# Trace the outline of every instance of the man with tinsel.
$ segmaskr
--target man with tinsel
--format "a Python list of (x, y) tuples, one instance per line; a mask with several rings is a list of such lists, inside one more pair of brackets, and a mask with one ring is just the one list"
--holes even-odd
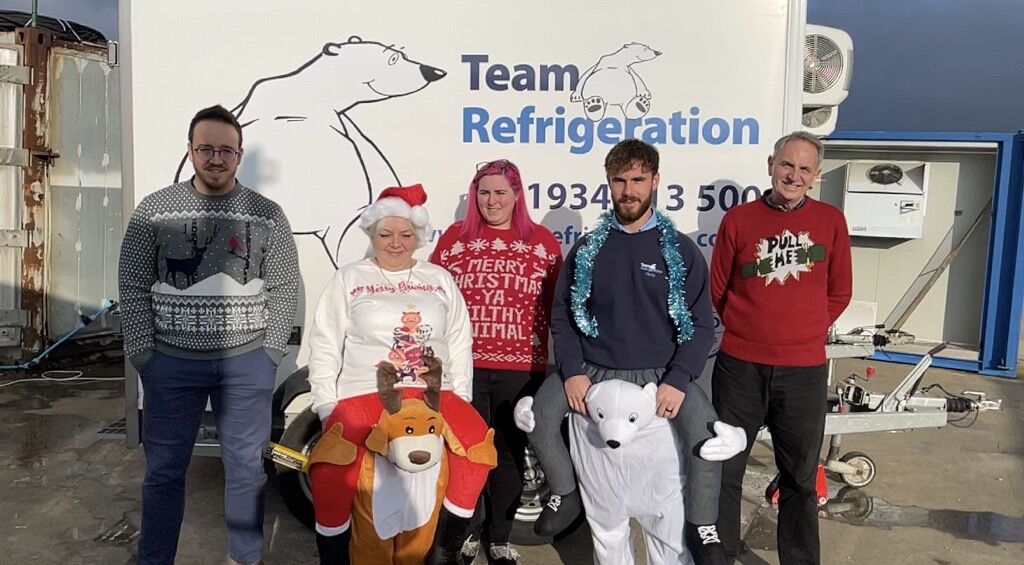
[(558, 281), (551, 316), (556, 372), (549, 376), (534, 398), (535, 427), (529, 437), (553, 493), (534, 529), (541, 535), (554, 535), (567, 527), (580, 512), (582, 503), (568, 452), (559, 432), (562, 419), (569, 409), (586, 416), (585, 398), (590, 385), (607, 379), (622, 379), (641, 385), (657, 383), (656, 415), (670, 419), (677, 433), (681, 460), (685, 458), (687, 473), (685, 490), (686, 544), (698, 565), (723, 563), (724, 556), (716, 529), (722, 463), (703, 460), (696, 455), (701, 443), (713, 436), (711, 424), (718, 419), (706, 394), (692, 382), (702, 374), (714, 336), (707, 264), (694, 241), (676, 229), (671, 219), (651, 206), (659, 181), (659, 155), (654, 146), (632, 138), (616, 144), (605, 158), (605, 169), (615, 211), (604, 213), (594, 228), (571, 249)]

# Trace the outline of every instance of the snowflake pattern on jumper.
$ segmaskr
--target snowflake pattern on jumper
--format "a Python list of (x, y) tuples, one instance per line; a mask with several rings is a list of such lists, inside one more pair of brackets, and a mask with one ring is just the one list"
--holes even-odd
[(230, 194), (214, 197), (202, 195), (188, 181), (168, 186), (144, 198), (131, 217), (121, 248), (119, 282), (126, 355), (131, 357), (152, 349), (157, 341), (185, 351), (205, 352), (235, 349), (262, 338), (264, 346), (285, 352), (297, 302), (298, 260), (288, 221), (277, 204), (240, 184)]
[(459, 240), (443, 239), (435, 253), (435, 260), (451, 272), (466, 301), (473, 327), (473, 358), (477, 366), (515, 370), (543, 370), (548, 358), (547, 349), (549, 309), (545, 304), (545, 295), (551, 295), (561, 264), (560, 248), (552, 235), (539, 227), (529, 243), (512, 236), (510, 232), (487, 229), (466, 244)]

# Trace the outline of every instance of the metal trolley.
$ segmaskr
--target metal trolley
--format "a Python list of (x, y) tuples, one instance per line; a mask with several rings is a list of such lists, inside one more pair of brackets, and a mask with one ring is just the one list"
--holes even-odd
[[(877, 472), (875, 461), (864, 452), (852, 451), (840, 455), (843, 436), (848, 434), (911, 430), (917, 428), (940, 428), (949, 424), (951, 414), (968, 414), (1001, 409), (1001, 400), (988, 400), (983, 392), (965, 391), (960, 395), (950, 394), (937, 385), (921, 388), (921, 382), (934, 357), (947, 344), (940, 344), (927, 352), (905, 377), (891, 390), (885, 394), (872, 392), (861, 385), (868, 379), (852, 373), (842, 380), (829, 395), (830, 410), (826, 415), (824, 435), (829, 437), (829, 449), (824, 461), (819, 467), (819, 504), (824, 504), (828, 498), (824, 485), (824, 472), (829, 473), (851, 487), (862, 488), (873, 482)], [(831, 389), (835, 359), (865, 357), (874, 353), (874, 345), (862, 343), (835, 343), (827, 346), (829, 362), (829, 379)], [(777, 476), (765, 491), (770, 502), (777, 498)], [(946, 395), (942, 397), (926, 394), (934, 386), (938, 386)], [(756, 439), (770, 441), (770, 433), (763, 427)]]

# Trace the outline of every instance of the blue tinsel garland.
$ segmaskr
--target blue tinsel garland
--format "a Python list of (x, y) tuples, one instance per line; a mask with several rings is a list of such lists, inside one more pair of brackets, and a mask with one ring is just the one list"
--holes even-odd
[[(573, 316), (577, 326), (584, 335), (594, 338), (598, 335), (597, 321), (587, 308), (592, 288), (592, 278), (595, 258), (606, 240), (611, 229), (612, 212), (604, 212), (594, 229), (588, 234), (586, 243), (577, 252), (575, 259), (573, 284), (571, 288), (570, 303)], [(668, 312), (677, 330), (676, 343), (682, 343), (689, 340), (693, 334), (692, 316), (686, 304), (684, 286), (687, 273), (687, 269), (676, 246), (676, 233), (675, 226), (669, 218), (654, 209), (659, 233), (659, 243), (668, 271), (668, 297), (667, 302)]]

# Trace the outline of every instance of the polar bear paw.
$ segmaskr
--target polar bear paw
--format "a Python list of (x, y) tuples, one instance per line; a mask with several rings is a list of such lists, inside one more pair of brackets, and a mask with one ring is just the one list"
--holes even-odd
[(628, 119), (638, 119), (647, 114), (650, 109), (651, 103), (651, 96), (649, 90), (645, 93), (641, 93), (630, 100), (624, 107), (624, 113)]
[(586, 117), (592, 121), (598, 121), (603, 119), (606, 111), (607, 105), (604, 99), (600, 96), (593, 96), (586, 99), (583, 104)]
[(717, 421), (712, 425), (716, 436), (704, 442), (700, 449), (700, 457), (708, 461), (723, 461), (731, 458), (744, 450), (747, 445), (747, 438), (744, 429), (729, 425), (721, 421)]
[(513, 416), (516, 426), (521, 430), (527, 433), (531, 433), (534, 429), (535, 425), (535, 418), (532, 409), (534, 400), (532, 396), (526, 396), (519, 400), (514, 407)]

